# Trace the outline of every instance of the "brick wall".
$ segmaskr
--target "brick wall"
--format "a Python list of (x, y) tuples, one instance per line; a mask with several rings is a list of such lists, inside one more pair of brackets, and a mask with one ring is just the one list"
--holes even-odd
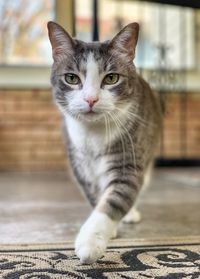
[[(52, 96), (50, 90), (4, 90), (0, 89), (0, 170), (30, 170), (34, 171), (47, 170), (64, 170), (67, 166), (67, 160), (63, 141), (61, 128), (60, 115), (52, 101)], [(180, 145), (180, 94), (170, 94), (167, 99), (167, 114), (165, 118), (164, 133), (164, 156), (178, 158), (182, 157)], [(187, 158), (200, 158), (200, 94), (194, 93), (188, 94), (187, 113), (187, 119), (186, 123), (188, 130), (186, 142), (187, 144)]]
[[(191, 92), (187, 94), (186, 105), (182, 102), (181, 97), (181, 93), (170, 93), (167, 98), (167, 110), (164, 121), (163, 141), (164, 143), (164, 157), (177, 158), (181, 158), (183, 157), (188, 158), (192, 158), (196, 159), (200, 158), (200, 102), (200, 93), (191, 93)], [(185, 107), (184, 111), (182, 113), (182, 107)]]
[(66, 157), (64, 145), (62, 137), (60, 118), (60, 116), (52, 101), (52, 96), (50, 90), (1, 90), (0, 95), (0, 170), (61, 170), (66, 169)]

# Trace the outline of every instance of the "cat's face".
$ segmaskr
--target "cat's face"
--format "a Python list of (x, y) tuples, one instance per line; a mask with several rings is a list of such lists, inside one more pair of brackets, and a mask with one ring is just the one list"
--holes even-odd
[(110, 41), (102, 43), (97, 42), (91, 43), (87, 43), (72, 39), (64, 29), (56, 23), (50, 22), (48, 25), (50, 41), (51, 41), (54, 61), (51, 80), (57, 103), (62, 112), (80, 120), (90, 122), (103, 121), (106, 115), (112, 117), (113, 113), (118, 113), (130, 105), (130, 94), (132, 94), (132, 84), (134, 81), (134, 75), (135, 71), (133, 63), (134, 54), (138, 36), (138, 25), (134, 23), (127, 26)]

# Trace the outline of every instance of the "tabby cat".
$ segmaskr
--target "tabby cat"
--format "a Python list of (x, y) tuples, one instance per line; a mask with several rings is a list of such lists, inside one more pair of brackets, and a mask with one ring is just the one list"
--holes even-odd
[(75, 242), (75, 250), (82, 263), (92, 263), (102, 257), (106, 249), (109, 239), (116, 236), (117, 226), (122, 219), (127, 222), (138, 221), (140, 217), (134, 206), (136, 198), (144, 182), (148, 171), (151, 167), (162, 124), (162, 116), (161, 107), (158, 99), (149, 86), (137, 73), (133, 63), (140, 25), (136, 23), (131, 23), (124, 27), (111, 41), (87, 43), (73, 38), (57, 23), (48, 22), (49, 38), (51, 42), (54, 62), (52, 68), (51, 81), (55, 100), (64, 117), (64, 126), (67, 136), (67, 145), (72, 168), (76, 178), (94, 209), (89, 217), (81, 228)]

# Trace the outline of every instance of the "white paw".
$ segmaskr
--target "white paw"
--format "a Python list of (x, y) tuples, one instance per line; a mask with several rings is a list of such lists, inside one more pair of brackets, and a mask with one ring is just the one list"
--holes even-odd
[(102, 257), (106, 249), (109, 239), (116, 235), (116, 230), (117, 224), (106, 215), (106, 214), (94, 211), (82, 227), (76, 239), (75, 244), (75, 251), (76, 255), (80, 258), (81, 263), (87, 264), (91, 264), (93, 263)]
[(137, 209), (133, 207), (125, 216), (122, 220), (124, 223), (139, 223), (141, 220), (141, 216), (140, 212)]
[(107, 244), (108, 240), (102, 235), (97, 233), (95, 234), (88, 235), (87, 237), (82, 236), (81, 233), (80, 233), (77, 238), (75, 244), (75, 250), (76, 254), (79, 258), (82, 264), (91, 264), (95, 262), (100, 258), (102, 257), (106, 249)]

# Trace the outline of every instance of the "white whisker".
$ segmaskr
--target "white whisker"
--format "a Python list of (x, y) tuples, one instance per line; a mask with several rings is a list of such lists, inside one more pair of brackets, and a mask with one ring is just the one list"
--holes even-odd
[(113, 122), (115, 125), (119, 133), (121, 145), (122, 145), (122, 149), (123, 163), (123, 176), (125, 173), (125, 165), (126, 155), (126, 151), (125, 144), (123, 138), (123, 133), (122, 135), (120, 127), (117, 121), (116, 120), (115, 116), (109, 112), (108, 111), (108, 115), (112, 118)]
[(132, 159), (133, 165), (135, 169), (135, 170), (137, 174), (137, 167), (136, 158), (134, 146), (132, 138), (127, 128), (126, 127), (121, 121), (118, 114), (117, 113), (115, 114), (116, 120), (117, 120), (119, 124), (121, 129), (124, 130), (126, 135), (128, 136), (130, 144), (131, 144), (132, 155)]

